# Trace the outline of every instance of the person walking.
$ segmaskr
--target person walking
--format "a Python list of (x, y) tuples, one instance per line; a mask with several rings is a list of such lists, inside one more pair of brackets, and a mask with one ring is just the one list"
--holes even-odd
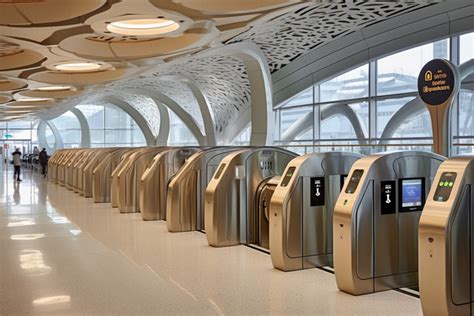
[(18, 181), (22, 181), (20, 178), (20, 170), (22, 161), (21, 157), (21, 153), (19, 149), (20, 148), (16, 148), (14, 152), (12, 153), (14, 169), (14, 179), (16, 179)]
[(46, 173), (48, 162), (48, 155), (46, 149), (47, 148), (43, 148), (41, 152), (39, 154), (39, 162), (42, 168), (42, 174), (45, 178), (46, 177)]

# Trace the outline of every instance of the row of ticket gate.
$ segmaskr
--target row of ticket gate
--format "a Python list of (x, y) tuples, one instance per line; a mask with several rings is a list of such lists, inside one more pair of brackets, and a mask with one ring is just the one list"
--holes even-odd
[(245, 244), (269, 250), (274, 268), (287, 271), (318, 267), (333, 267), (339, 289), (357, 295), (404, 287), (419, 289), (423, 311), (431, 315), (467, 315), (472, 313), (474, 278), (474, 245), (472, 241), (474, 193), (474, 157), (461, 157), (448, 159), (428, 152), (393, 152), (362, 156), (358, 154), (339, 152), (317, 153), (301, 156), (277, 147), (148, 147), (144, 148), (73, 149), (57, 151), (50, 160), (49, 179), (99, 203), (109, 202), (122, 213), (139, 212), (144, 220), (166, 220), (169, 232), (205, 231), (209, 245), (217, 247)]

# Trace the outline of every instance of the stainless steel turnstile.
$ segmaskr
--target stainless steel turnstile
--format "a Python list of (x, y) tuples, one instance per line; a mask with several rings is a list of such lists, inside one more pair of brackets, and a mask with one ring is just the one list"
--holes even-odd
[(166, 220), (166, 200), (168, 188), (168, 184), (170, 180), (193, 154), (201, 149), (190, 147), (183, 148), (171, 148), (157, 154), (149, 164), (147, 168), (143, 173), (140, 180), (139, 189), (139, 210), (144, 220)]
[(139, 212), (139, 190), (140, 180), (146, 168), (156, 155), (168, 148), (166, 147), (151, 147), (139, 150), (127, 158), (128, 162), (122, 170), (118, 174), (118, 208), (121, 213), (128, 213)]
[(85, 164), (79, 168), (78, 178), (78, 182), (83, 184), (79, 189), (80, 192), (84, 197), (89, 198), (93, 197), (93, 172), (97, 165), (104, 159), (106, 155), (114, 149), (108, 148), (102, 148), (94, 151), (88, 158)]
[(333, 218), (334, 265), (337, 284), (340, 290), (356, 295), (370, 293), (395, 288), (418, 286), (418, 225), (425, 198), (436, 172), (445, 157), (425, 152), (393, 152), (377, 154), (362, 158), (353, 165), (348, 178), (336, 203)]
[(111, 201), (111, 206), (114, 208), (118, 208), (119, 190), (119, 179), (118, 175), (121, 173), (124, 168), (126, 168), (129, 163), (129, 158), (137, 153), (137, 150), (140, 150), (144, 148), (142, 148), (135, 150), (135, 149), (125, 152), (121, 157), (121, 159), (117, 166), (113, 170), (111, 174), (111, 187), (110, 191)]
[(207, 186), (214, 173), (222, 159), (231, 152), (240, 149), (233, 147), (216, 147), (206, 149), (196, 153), (188, 159), (186, 163), (175, 175), (170, 181), (168, 187), (166, 213), (167, 227), (170, 232), (179, 232), (197, 230), (204, 230), (204, 194)]
[(120, 148), (115, 150), (110, 153), (97, 165), (93, 171), (93, 180), (92, 187), (93, 199), (95, 203), (106, 203), (110, 202), (111, 198), (111, 186), (112, 178), (111, 178), (113, 170), (117, 167), (121, 160), (124, 154), (128, 152), (137, 149), (124, 148)]
[(58, 184), (64, 186), (65, 186), (66, 176), (66, 170), (69, 163), (74, 160), (77, 155), (80, 154), (81, 150), (77, 150), (73, 150), (67, 151), (65, 155), (58, 161), (57, 168), (57, 175), (56, 179)]
[(284, 271), (289, 271), (320, 266), (333, 266), (333, 216), (334, 206), (338, 197), (345, 179), (355, 161), (361, 158), (359, 154), (339, 152), (309, 154), (295, 158), (287, 166), (282, 179), (276, 188), (271, 199), (270, 212), (270, 250), (273, 266)]
[(439, 168), (433, 183), (420, 219), (419, 230), (419, 290), (424, 315), (473, 315), (474, 277), (474, 245), (473, 241), (474, 217), (474, 156), (460, 156), (446, 160)]
[(205, 229), (209, 245), (218, 247), (223, 246), (230, 246), (240, 244), (258, 244), (258, 210), (256, 206), (257, 192), (262, 182), (282, 174), (286, 166), (297, 154), (280, 148), (272, 147), (256, 147), (237, 151), (226, 156), (221, 162), (215, 174), (207, 186), (205, 197)]

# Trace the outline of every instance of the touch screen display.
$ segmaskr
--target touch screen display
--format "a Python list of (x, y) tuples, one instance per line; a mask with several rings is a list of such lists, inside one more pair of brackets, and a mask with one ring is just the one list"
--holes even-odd
[(284, 177), (281, 183), (282, 188), (287, 186), (295, 171), (296, 167), (292, 167), (294, 166), (290, 167), (289, 167), (287, 172)]
[(422, 209), (424, 202), (424, 182), (422, 178), (418, 178), (416, 179), (401, 179), (401, 207), (400, 211), (404, 212), (413, 211), (417, 211)]
[(444, 172), (441, 176), (436, 188), (436, 190), (434, 196), (434, 200), (440, 202), (445, 202), (449, 199), (452, 189), (454, 185), (457, 174), (453, 172)]
[(361, 179), (364, 172), (364, 170), (360, 169), (358, 169), (354, 171), (351, 176), (350, 181), (347, 186), (345, 192), (351, 194), (353, 194), (357, 188), (358, 185)]

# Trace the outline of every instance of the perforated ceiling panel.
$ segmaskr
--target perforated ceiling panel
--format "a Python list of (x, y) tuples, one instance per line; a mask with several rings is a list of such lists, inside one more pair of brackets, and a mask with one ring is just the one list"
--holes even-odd
[(141, 95), (124, 93), (120, 92), (115, 92), (116, 96), (129, 104), (136, 110), (140, 113), (147, 123), (155, 137), (158, 135), (160, 126), (160, 114), (156, 104), (151, 98)]
[(438, 1), (372, 1), (355, 0), (351, 1), (333, 1), (316, 4), (299, 6), (294, 10), (262, 23), (257, 23), (248, 30), (229, 40), (226, 44), (244, 41), (250, 41), (256, 43), (263, 51), (269, 63), (270, 72), (274, 72), (288, 64), (296, 58), (306, 53), (310, 50), (354, 31), (386, 19), (433, 4)]
[(156, 72), (152, 75), (159, 77), (165, 74), (180, 75), (185, 76), (193, 80), (198, 86), (204, 95), (213, 113), (215, 124), (215, 131), (220, 132), (240, 113), (241, 113), (250, 106), (250, 84), (244, 64), (238, 58), (225, 56), (216, 55), (207, 57), (196, 57), (175, 65), (165, 70)]

